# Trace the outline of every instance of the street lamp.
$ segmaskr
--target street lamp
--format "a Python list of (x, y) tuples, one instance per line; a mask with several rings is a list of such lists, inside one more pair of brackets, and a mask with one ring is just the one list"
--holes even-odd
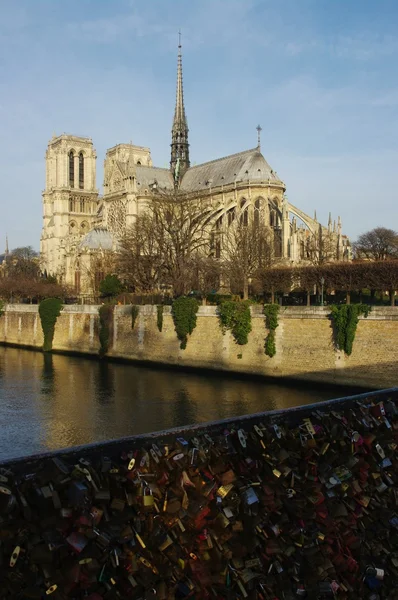
[(320, 280), (321, 284), (321, 306), (323, 306), (324, 302), (323, 297), (324, 299), (324, 285), (325, 281), (323, 277), (322, 276)]

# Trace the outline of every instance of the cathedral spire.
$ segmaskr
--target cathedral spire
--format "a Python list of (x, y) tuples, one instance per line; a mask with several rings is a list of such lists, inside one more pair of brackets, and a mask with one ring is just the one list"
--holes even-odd
[(8, 235), (6, 235), (6, 239), (5, 254), (6, 258), (9, 254), (9, 248), (8, 239)]
[(190, 166), (189, 156), (188, 127), (185, 111), (183, 92), (182, 60), (181, 45), (181, 34), (179, 31), (178, 59), (177, 68), (177, 79), (176, 102), (172, 130), (171, 157), (170, 166), (175, 178), (177, 183), (181, 173)]

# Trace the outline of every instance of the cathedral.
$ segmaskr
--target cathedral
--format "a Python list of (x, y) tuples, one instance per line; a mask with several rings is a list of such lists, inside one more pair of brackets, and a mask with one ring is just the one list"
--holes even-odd
[(323, 260), (350, 260), (350, 246), (348, 238), (342, 234), (341, 219), (333, 223), (330, 215), (327, 227), (317, 221), (316, 212), (312, 218), (287, 200), (285, 184), (267, 162), (261, 152), (259, 126), (257, 147), (194, 166), (190, 164), (189, 132), (184, 103), (181, 44), (178, 53), (176, 102), (171, 135), (171, 151), (170, 168), (153, 167), (150, 148), (130, 144), (119, 144), (107, 150), (104, 165), (103, 196), (99, 195), (96, 185), (96, 152), (91, 139), (64, 134), (51, 138), (46, 153), (46, 180), (43, 195), (43, 224), (40, 247), (41, 261), (43, 272), (74, 288), (77, 294), (90, 294), (93, 290), (92, 280), (88, 276), (94, 258), (117, 250), (119, 240), (129, 226), (133, 225), (137, 216), (146, 211), (158, 189), (179, 191), (206, 204), (207, 213), (211, 213), (210, 222), (213, 232), (213, 255), (217, 258), (222, 255), (222, 232), (233, 224), (236, 217), (245, 222), (254, 219), (268, 227), (274, 238), (276, 264), (290, 265), (303, 263), (314, 264)]

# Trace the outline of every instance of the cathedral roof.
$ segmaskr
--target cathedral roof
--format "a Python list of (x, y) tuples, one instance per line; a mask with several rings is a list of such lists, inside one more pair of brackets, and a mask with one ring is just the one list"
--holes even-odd
[(173, 189), (174, 183), (172, 174), (170, 170), (166, 168), (151, 167), (138, 165), (135, 165), (137, 186), (139, 191), (141, 192), (146, 189), (156, 181), (159, 186), (164, 189)]
[[(255, 148), (188, 168), (182, 178), (181, 191), (192, 192), (200, 191), (212, 187), (226, 186), (241, 181), (270, 181), (283, 184), (279, 178), (264, 158), (259, 149)], [(147, 189), (156, 181), (160, 188), (173, 190), (174, 184), (172, 172), (168, 169), (138, 165), (134, 165), (136, 176), (138, 191), (142, 192)], [(120, 165), (123, 174), (127, 168)]]
[(181, 189), (190, 192), (232, 184), (236, 181), (258, 180), (265, 181), (269, 180), (276, 183), (282, 183), (265, 159), (258, 148), (255, 148), (198, 165), (189, 168), (184, 174), (181, 185)]
[(80, 243), (80, 248), (112, 250), (114, 245), (114, 241), (112, 235), (107, 229), (103, 228), (97, 228), (88, 232)]

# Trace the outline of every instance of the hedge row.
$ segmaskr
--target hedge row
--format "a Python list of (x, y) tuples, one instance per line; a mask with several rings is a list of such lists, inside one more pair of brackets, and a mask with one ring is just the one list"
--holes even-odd
[(388, 260), (390, 261), (370, 262), (335, 263), (317, 266), (297, 267), (285, 267), (265, 269), (258, 273), (255, 279), (256, 291), (266, 293), (286, 293), (292, 291), (302, 291), (313, 294), (314, 286), (319, 288), (323, 278), (325, 291), (343, 291), (347, 293), (368, 289), (372, 291), (389, 291), (392, 298), (398, 287), (398, 260)]

